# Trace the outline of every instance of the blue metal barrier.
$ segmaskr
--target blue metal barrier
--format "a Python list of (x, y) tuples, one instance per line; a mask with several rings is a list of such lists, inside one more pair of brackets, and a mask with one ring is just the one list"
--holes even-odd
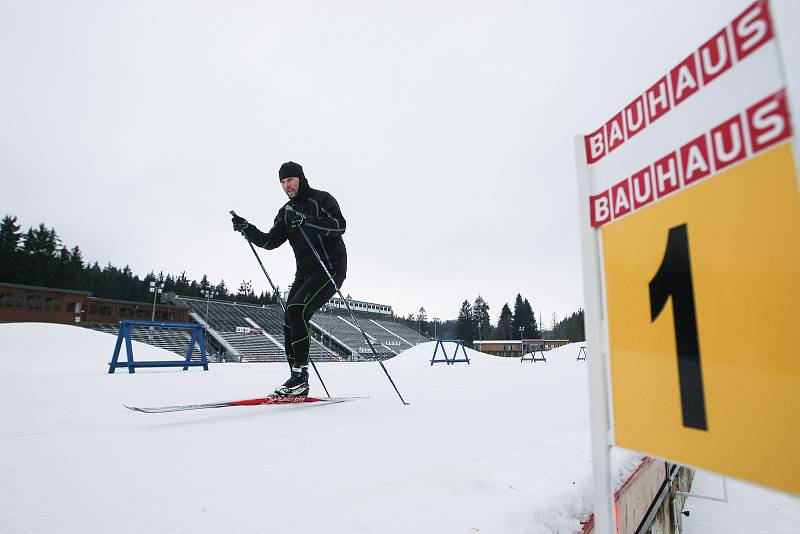
[[(461, 339), (446, 339), (438, 338), (436, 346), (432, 358), (430, 362), (431, 366), (435, 363), (446, 363), (449, 365), (456, 363), (466, 363), (470, 364), (470, 360), (467, 355), (464, 346), (464, 341)], [(448, 358), (444, 345), (445, 342), (449, 342), (457, 344), (452, 358)], [(440, 345), (445, 359), (436, 359), (437, 352)], [(458, 351), (459, 347), (461, 348), (463, 355), (463, 359), (458, 359)]]
[[(205, 349), (204, 331), (202, 325), (194, 323), (169, 323), (129, 320), (124, 320), (120, 322), (120, 327), (112, 359), (109, 365), (109, 374), (114, 374), (116, 368), (127, 367), (129, 373), (135, 373), (135, 367), (182, 367), (187, 371), (189, 367), (202, 366), (204, 370), (208, 371), (208, 362)], [(135, 327), (153, 327), (184, 330), (190, 330), (192, 334), (185, 360), (143, 361), (135, 362), (133, 354), (131, 336), (131, 330)], [(198, 344), (201, 356), (201, 360), (195, 361), (190, 360), (196, 343)], [(118, 362), (123, 339), (126, 347), (126, 362)]]
[[(521, 356), (520, 362), (530, 361), (531, 362), (540, 362), (538, 361), (547, 362), (544, 354), (542, 345), (532, 345), (532, 350), (529, 354), (531, 358), (526, 358), (526, 354), (523, 353), (522, 358)], [(537, 353), (541, 354), (541, 359), (537, 359), (536, 356)]]

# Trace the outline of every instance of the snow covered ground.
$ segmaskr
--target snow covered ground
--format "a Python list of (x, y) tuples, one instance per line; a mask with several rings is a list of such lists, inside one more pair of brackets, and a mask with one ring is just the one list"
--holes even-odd
[[(285, 364), (216, 364), (209, 371), (168, 368), (106, 374), (115, 337), (69, 325), (0, 324), (0, 532), (190, 532), (417, 533), (525, 533), (576, 532), (591, 509), (591, 475), (585, 362), (576, 362), (577, 344), (547, 352), (548, 363), (524, 363), (468, 351), (473, 364), (429, 366), (433, 343), (418, 346), (385, 363), (410, 406), (403, 406), (377, 363), (318, 365), (333, 396), (369, 395), (369, 399), (329, 406), (261, 406), (162, 414), (144, 414), (126, 410), (121, 404), (156, 405), (247, 398), (263, 395), (286, 378)], [(800, 517), (797, 498), (729, 480), (730, 504), (689, 500), (690, 517), (683, 519), (687, 534), (726, 532), (794, 532)], [(618, 486), (637, 464), (638, 456), (615, 450)], [(134, 342), (137, 359), (176, 359), (175, 354)], [(720, 495), (718, 478), (700, 474), (692, 492)], [(312, 394), (323, 394), (312, 372)]]
[[(473, 364), (429, 366), (434, 343), (418, 346), (385, 363), (410, 406), (403, 406), (377, 363), (317, 365), (333, 396), (369, 395), (370, 399), (329, 406), (262, 406), (164, 414), (142, 414), (122, 408), (122, 402), (143, 405), (176, 404), (261, 396), (287, 377), (286, 364), (216, 364), (209, 371), (166, 368), (106, 374), (115, 337), (74, 326), (30, 324), (0, 324), (0, 411), (2, 422), (0, 429), (0, 532), (279, 532), (466, 532), (497, 533), (574, 531), (590, 509), (590, 456), (585, 362), (576, 362), (577, 345), (548, 353), (548, 363), (526, 363), (469, 352)], [(133, 350), (138, 359), (163, 359), (174, 355), (137, 342)], [(620, 454), (620, 470), (630, 471), (636, 462)], [(323, 394), (314, 377), (311, 393)]]
[[(728, 503), (689, 497), (684, 508), (690, 515), (682, 518), (683, 534), (722, 534), (733, 533), (762, 534), (795, 534), (800, 531), (800, 500), (796, 497), (744, 482), (727, 478)], [(718, 475), (697, 470), (690, 493), (719, 498), (723, 496), (722, 478)]]
[[(385, 363), (410, 406), (402, 406), (377, 363), (318, 365), (333, 395), (369, 395), (370, 399), (332, 406), (263, 406), (165, 414), (145, 414), (128, 411), (120, 404), (159, 405), (261, 396), (286, 377), (284, 364), (217, 364), (208, 372), (167, 368), (106, 374), (114, 337), (69, 325), (0, 324), (0, 480), (0, 532), (273, 532), (289, 529), (306, 533), (337, 532), (462, 532), (501, 533), (574, 532), (590, 510), (590, 461), (585, 362), (576, 362), (577, 344), (550, 351), (547, 364), (492, 357), (468, 350), (472, 365), (429, 366), (433, 343), (412, 349)], [(692, 515), (683, 521), (688, 533), (728, 532), (721, 521), (758, 523), (759, 532), (792, 532), (798, 521), (797, 499), (729, 480), (731, 504), (689, 500)], [(175, 359), (173, 354), (135, 342), (134, 351), (139, 359)], [(637, 457), (616, 451), (618, 483), (636, 466)], [(700, 476), (693, 490), (710, 493)], [(321, 395), (321, 387), (312, 380), (312, 393)]]

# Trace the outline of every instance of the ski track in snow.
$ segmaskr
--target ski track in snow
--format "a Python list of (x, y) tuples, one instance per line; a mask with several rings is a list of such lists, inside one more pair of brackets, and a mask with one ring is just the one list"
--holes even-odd
[[(310, 534), (320, 532), (564, 533), (577, 531), (591, 507), (591, 471), (586, 362), (576, 362), (577, 343), (549, 352), (547, 364), (484, 355), (467, 349), (473, 364), (429, 366), (433, 342), (409, 350), (384, 363), (410, 406), (403, 406), (377, 363), (317, 364), (333, 396), (371, 396), (361, 401), (331, 405), (251, 406), (159, 414), (137, 413), (122, 407), (123, 403), (152, 406), (260, 397), (286, 378), (286, 364), (212, 364), (210, 370), (140, 369), (132, 376), (123, 369), (107, 374), (115, 337), (70, 325), (0, 324), (0, 381), (0, 417), (0, 477), (7, 482), (0, 487), (0, 532), (272, 532), (289, 529)], [(618, 486), (637, 464), (638, 456), (615, 450)], [(169, 352), (134, 342), (136, 359), (179, 358)], [(325, 394), (312, 372), (312, 395)]]

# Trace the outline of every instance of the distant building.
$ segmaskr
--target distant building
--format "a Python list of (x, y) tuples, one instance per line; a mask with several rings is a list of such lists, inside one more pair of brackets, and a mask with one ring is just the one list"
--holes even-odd
[[(325, 305), (323, 311), (328, 308), (347, 310), (346, 301), (352, 311), (357, 312), (372, 313), (385, 316), (393, 317), (394, 315), (392, 306), (388, 305), (352, 299), (349, 295), (346, 299), (342, 299), (338, 297), (332, 297)], [(288, 300), (289, 290), (283, 292), (283, 296), (284, 300)]]
[[(352, 310), (378, 314), (380, 315), (393, 316), (393, 311), (392, 306), (347, 298), (347, 302)], [(347, 309), (344, 300), (334, 297), (329, 300), (327, 306), (338, 309)]]
[(546, 351), (569, 344), (569, 340), (537, 339), (525, 339), (523, 340), (491, 340), (473, 341), (472, 348), (483, 353), (499, 356), (520, 358), (524, 354), (540, 350)]
[[(150, 320), (153, 313), (153, 302), (148, 303), (93, 297), (89, 291), (70, 290), (13, 284), (0, 283), (0, 322), (37, 322), (71, 324), (82, 323), (109, 323), (116, 324), (119, 320), (129, 319)], [(155, 304), (155, 320), (163, 322), (189, 322), (188, 310), (171, 305)]]

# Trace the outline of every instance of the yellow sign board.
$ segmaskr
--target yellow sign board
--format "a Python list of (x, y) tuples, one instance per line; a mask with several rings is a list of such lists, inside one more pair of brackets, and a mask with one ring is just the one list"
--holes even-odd
[[(797, 334), (798, 305), (800, 301), (800, 200), (790, 142), (785, 143), (661, 202), (602, 228), (608, 320), (615, 438), (618, 445), (734, 476), (800, 494), (800, 457), (797, 453), (800, 434), (800, 361)], [(697, 357), (681, 374), (681, 357), (678, 338), (687, 336), (686, 311), (675, 313), (678, 306), (686, 307), (686, 290), (692, 291)], [(663, 293), (672, 292), (657, 314), (653, 309), (659, 296), (651, 290), (660, 273), (664, 283)], [(685, 341), (682, 350), (692, 352), (691, 341)], [(674, 236), (685, 231), (685, 243)], [(690, 280), (685, 280), (685, 263), (689, 268)]]
[[(583, 247), (587, 342), (595, 357), (589, 358), (594, 462), (609, 465), (606, 446), (615, 445), (800, 494), (800, 358), (797, 339), (800, 299), (800, 197), (786, 84), (767, 0), (753, 3), (590, 134), (575, 139), (583, 224)], [(596, 477), (596, 492), (610, 493), (609, 485)]]

